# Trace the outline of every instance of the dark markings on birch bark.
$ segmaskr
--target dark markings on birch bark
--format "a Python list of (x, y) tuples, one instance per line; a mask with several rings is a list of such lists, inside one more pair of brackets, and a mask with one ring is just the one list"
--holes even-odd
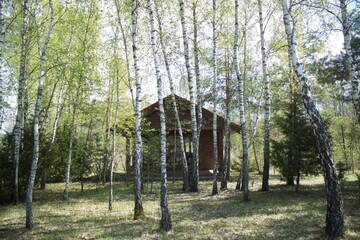
[(226, 60), (226, 84), (225, 89), (226, 87), (225, 94), (226, 94), (225, 99), (225, 124), (224, 128), (225, 132), (224, 156), (223, 167), (224, 165), (221, 181), (221, 188), (219, 189), (223, 190), (227, 189), (227, 184), (229, 171), (230, 153), (230, 136), (231, 132), (230, 127), (230, 111), (231, 95), (230, 91), (231, 85), (230, 87), (231, 82), (230, 77), (230, 69), (229, 64), (230, 66), (229, 55), (229, 50), (227, 49), (225, 58)]
[(283, 16), (283, 20), (288, 44), (290, 60), (294, 71), (300, 84), (301, 94), (306, 112), (311, 122), (316, 138), (317, 145), (324, 173), (326, 193), (327, 202), (326, 225), (325, 232), (331, 238), (337, 237), (344, 234), (343, 202), (340, 185), (338, 179), (334, 165), (330, 144), (330, 140), (326, 131), (324, 121), (319, 112), (311, 95), (308, 79), (303, 64), (299, 61), (294, 34), (294, 27), (292, 24), (292, 17), (290, 14), (287, 0), (282, 0)]
[(135, 110), (135, 102), (134, 95), (133, 84), (130, 71), (130, 63), (129, 50), (127, 38), (126, 34), (122, 20), (121, 15), (120, 17), (121, 10), (119, 2), (119, 0), (114, 0), (117, 12), (117, 18), (121, 33), (124, 49), (126, 65), (127, 73), (127, 86), (130, 92), (131, 100), (132, 105)]
[(195, 75), (196, 86), (197, 104), (196, 108), (197, 112), (197, 147), (196, 147), (198, 159), (200, 159), (199, 145), (200, 141), (202, 124), (202, 108), (203, 104), (201, 92), (202, 87), (202, 83), (200, 77), (199, 57), (198, 36), (198, 29), (197, 12), (196, 12), (198, 0), (194, 0), (192, 5), (193, 15), (193, 42), (194, 46), (193, 47)]
[(166, 231), (171, 230), (172, 226), (170, 213), (168, 208), (167, 191), (167, 181), (166, 158), (166, 121), (164, 107), (163, 99), (162, 80), (159, 68), (158, 59), (156, 50), (155, 31), (154, 20), (154, 16), (152, 8), (151, 0), (147, 0), (150, 23), (150, 27), (151, 45), (154, 62), (157, 84), (157, 90), (159, 106), (160, 120), (160, 142), (161, 174), (160, 202), (161, 212), (160, 228)]
[(4, 120), (4, 97), (5, 99), (4, 92), (4, 85), (5, 87), (3, 75), (4, 69), (4, 59), (5, 39), (5, 31), (4, 12), (4, 0), (0, 0), (0, 130), (2, 129), (2, 125)]
[(182, 34), (184, 49), (185, 66), (186, 66), (188, 81), (190, 98), (191, 106), (191, 124), (192, 132), (191, 137), (193, 148), (192, 155), (191, 168), (192, 170), (189, 183), (190, 191), (193, 192), (198, 192), (199, 170), (198, 152), (197, 147), (198, 149), (197, 142), (197, 133), (198, 129), (197, 125), (196, 108), (196, 94), (191, 68), (190, 64), (189, 49), (188, 39), (186, 25), (185, 21), (184, 6), (184, 0), (179, 0), (180, 14), (181, 23), (182, 29)]
[(46, 60), (46, 55), (48, 47), (49, 42), (54, 28), (54, 14), (52, 2), (53, 1), (49, 0), (50, 24), (50, 26), (46, 36), (45, 41), (40, 53), (40, 62), (39, 73), (40, 71), (37, 90), (37, 94), (34, 112), (33, 135), (33, 154), (32, 161), (28, 183), (27, 187), (26, 198), (26, 228), (30, 230), (33, 226), (33, 214), (32, 209), (33, 189), (37, 170), (37, 166), (39, 155), (39, 147), (40, 143), (39, 134), (39, 123), (40, 113), (43, 91), (43, 84), (45, 72), (44, 67)]
[(163, 37), (162, 23), (161, 20), (158, 10), (157, 2), (155, 0), (155, 11), (158, 22), (159, 34), (159, 38), (162, 52), (166, 69), (167, 75), (169, 82), (172, 99), (173, 106), (175, 115), (177, 130), (179, 134), (181, 160), (182, 160), (183, 182), (183, 190), (188, 192), (189, 188), (189, 175), (186, 157), (186, 153), (185, 151), (183, 131), (179, 115), (178, 108), (176, 100), (174, 84), (170, 69), (170, 65), (168, 60), (168, 56), (166, 52), (166, 48), (165, 43)]
[(216, 38), (217, 38), (216, 31), (216, 0), (212, 0), (212, 9), (213, 13), (212, 18), (212, 25), (213, 37), (212, 41), (213, 47), (212, 51), (213, 49), (212, 55), (213, 59), (213, 84), (212, 88), (213, 90), (213, 132), (212, 130), (213, 134), (213, 158), (214, 162), (213, 169), (213, 180), (212, 195), (217, 195), (218, 193), (217, 179), (218, 165), (218, 154), (217, 133), (217, 110), (216, 112), (217, 104), (217, 98), (216, 94), (217, 88), (217, 48), (216, 50), (217, 45)]
[(131, 13), (132, 25), (132, 40), (133, 64), (135, 80), (136, 91), (135, 106), (135, 160), (134, 172), (135, 170), (134, 178), (135, 192), (134, 190), (135, 199), (134, 216), (134, 220), (140, 219), (144, 217), (144, 213), (142, 201), (141, 188), (142, 188), (141, 177), (142, 154), (141, 121), (141, 82), (139, 74), (137, 44), (137, 24), (139, 3), (138, 0), (132, 0), (132, 9)]
[[(239, 27), (238, 19), (239, 17), (239, 5), (238, 0), (235, 0), (235, 27), (234, 42), (233, 59), (233, 63), (235, 68), (239, 91), (239, 103), (240, 121), (242, 141), (243, 155), (243, 161), (241, 171), (243, 176), (237, 181), (242, 181), (242, 186), (244, 193), (243, 197), (245, 201), (250, 201), (250, 195), (248, 187), (248, 150), (247, 141), (246, 124), (245, 111), (244, 88), (244, 80), (241, 75), (239, 67), (237, 54), (238, 54)], [(246, 9), (245, 12), (246, 15)]]
[(110, 162), (110, 176), (109, 195), (109, 200), (108, 209), (111, 211), (113, 208), (113, 183), (114, 167), (116, 155), (116, 130), (118, 117), (119, 101), (119, 83), (120, 79), (119, 74), (119, 68), (117, 48), (117, 44), (118, 40), (117, 35), (117, 31), (116, 29), (115, 36), (114, 52), (114, 56), (116, 59), (116, 65), (115, 63), (116, 71), (115, 69), (116, 83), (115, 85), (116, 89), (116, 95), (115, 110), (114, 119), (112, 127), (112, 154)]
[(264, 87), (264, 96), (265, 100), (264, 115), (264, 157), (263, 174), (262, 187), (262, 191), (269, 191), (269, 179), (270, 157), (270, 101), (270, 97), (269, 80), (267, 66), (267, 59), (265, 45), (265, 31), (263, 15), (262, 6), (262, 1), (258, 0), (259, 21), (260, 31), (261, 52), (262, 62), (262, 71)]
[(20, 69), (18, 82), (17, 101), (17, 109), (16, 120), (14, 128), (14, 145), (13, 149), (14, 179), (14, 203), (17, 204), (19, 200), (19, 190), (18, 181), (19, 167), (20, 153), (22, 133), (24, 122), (24, 101), (25, 96), (27, 64), (28, 61), (27, 56), (29, 48), (29, 32), (29, 0), (23, 0), (23, 7), (22, 11), (23, 15), (22, 24), (21, 39), (20, 62)]

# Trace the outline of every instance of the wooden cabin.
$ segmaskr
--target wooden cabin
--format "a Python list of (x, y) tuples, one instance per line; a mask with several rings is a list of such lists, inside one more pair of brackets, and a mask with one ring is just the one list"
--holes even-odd
[[(199, 159), (199, 170), (212, 170), (214, 165), (212, 141), (213, 131), (213, 113), (206, 108), (202, 108), (202, 118), (203, 116), (202, 127), (200, 136)], [(166, 124), (168, 148), (167, 151), (168, 154), (167, 158), (170, 165), (172, 161), (175, 163), (179, 150), (178, 145), (179, 145), (175, 114), (173, 108), (172, 96), (170, 95), (164, 98), (164, 104), (166, 119)], [(191, 119), (190, 108), (191, 104), (190, 101), (177, 95), (176, 100), (179, 112), (180, 121), (183, 129), (185, 145), (185, 150), (187, 154), (191, 152), (192, 147), (191, 140)], [(158, 107), (158, 101), (142, 109), (143, 119), (148, 122), (151, 128), (158, 130), (160, 129), (160, 119)], [(223, 167), (223, 149), (225, 120), (222, 116), (218, 115), (217, 118), (218, 154), (218, 158), (220, 163), (219, 170), (222, 171)], [(231, 132), (235, 132), (240, 133), (240, 126), (234, 123), (230, 123)]]

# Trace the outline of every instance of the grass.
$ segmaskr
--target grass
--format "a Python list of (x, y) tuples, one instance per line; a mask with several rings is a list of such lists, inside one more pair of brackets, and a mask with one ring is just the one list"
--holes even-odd
[[(0, 206), (0, 239), (146, 239), (247, 239), (251, 240), (260, 239), (324, 239), (324, 232), (326, 203), (322, 177), (304, 179), (300, 193), (295, 193), (293, 188), (284, 186), (276, 177), (272, 177), (271, 184), (271, 191), (264, 193), (259, 191), (261, 180), (259, 176), (253, 176), (250, 182), (251, 190), (251, 202), (243, 202), (241, 193), (234, 191), (235, 182), (229, 182), (229, 190), (223, 191), (217, 196), (210, 196), (211, 190), (211, 181), (204, 181), (200, 183), (200, 193), (183, 193), (178, 190), (182, 187), (180, 182), (173, 183), (169, 182), (169, 205), (172, 216), (173, 230), (167, 233), (159, 230), (160, 211), (159, 202), (159, 186), (156, 182), (152, 193), (145, 187), (143, 197), (143, 201), (146, 218), (142, 220), (133, 221), (133, 191), (132, 186), (126, 187), (123, 182), (115, 184), (113, 211), (108, 211), (107, 205), (108, 187), (95, 184), (86, 184), (84, 193), (80, 193), (80, 185), (76, 183), (71, 184), (70, 201), (66, 202), (62, 201), (63, 184), (49, 184), (46, 191), (36, 191), (34, 195), (34, 215), (35, 225), (31, 231), (25, 229), (25, 212), (23, 204), (16, 205)], [(345, 239), (360, 239), (360, 204), (358, 188), (354, 177), (349, 177), (343, 185), (344, 203), (346, 230)]]

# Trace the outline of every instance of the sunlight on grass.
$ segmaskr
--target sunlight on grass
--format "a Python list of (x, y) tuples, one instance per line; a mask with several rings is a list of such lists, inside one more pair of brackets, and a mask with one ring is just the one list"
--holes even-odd
[[(279, 180), (275, 179), (271, 181), (272, 187), (270, 192), (264, 193), (258, 191), (260, 179), (253, 175), (252, 200), (249, 204), (242, 201), (242, 193), (234, 191), (235, 183), (231, 182), (228, 189), (217, 196), (210, 196), (211, 184), (208, 180), (200, 183), (200, 193), (183, 193), (179, 190), (181, 186), (181, 182), (169, 183), (169, 205), (173, 222), (173, 230), (168, 233), (161, 232), (158, 228), (158, 223), (160, 219), (159, 194), (159, 185), (154, 183), (152, 192), (145, 186), (143, 197), (146, 219), (133, 222), (133, 194), (132, 186), (125, 187), (122, 182), (115, 185), (113, 212), (107, 210), (107, 198), (108, 190), (107, 186), (92, 184), (86, 184), (84, 193), (80, 193), (80, 185), (76, 183), (71, 184), (70, 201), (66, 202), (62, 201), (63, 184), (49, 184), (46, 191), (35, 191), (34, 215), (35, 219), (35, 227), (31, 232), (24, 229), (25, 210), (22, 204), (16, 206), (10, 205), (0, 207), (0, 239), (153, 239), (322, 239), (326, 206), (322, 178), (309, 178), (304, 181), (300, 193), (295, 193), (293, 188), (283, 186)], [(360, 239), (360, 204), (356, 196), (356, 184), (351, 178), (345, 183), (344, 198), (347, 230), (345, 239)]]

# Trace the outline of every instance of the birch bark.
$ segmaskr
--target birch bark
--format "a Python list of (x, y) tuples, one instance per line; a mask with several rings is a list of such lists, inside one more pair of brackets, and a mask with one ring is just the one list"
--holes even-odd
[(216, 30), (216, 0), (212, 0), (212, 9), (213, 13), (212, 18), (212, 25), (213, 37), (212, 41), (213, 47), (213, 80), (213, 87), (212, 85), (213, 91), (213, 132), (212, 136), (213, 138), (213, 158), (214, 162), (213, 171), (213, 180), (212, 195), (214, 195), (218, 194), (217, 178), (218, 164), (218, 154), (217, 133), (217, 110), (216, 112), (217, 104), (217, 98), (216, 94), (217, 88), (217, 46), (216, 37), (217, 39)]
[(317, 146), (324, 171), (325, 184), (327, 200), (326, 227), (326, 234), (331, 238), (343, 235), (344, 231), (343, 203), (340, 185), (338, 179), (334, 165), (330, 144), (330, 140), (326, 131), (324, 121), (319, 112), (311, 95), (308, 80), (303, 64), (299, 61), (296, 45), (296, 41), (294, 35), (294, 27), (288, 6), (288, 0), (283, 0), (282, 3), (284, 25), (287, 38), (290, 59), (292, 67), (299, 81), (301, 93), (305, 109), (310, 120), (316, 137)]
[(135, 199), (134, 216), (134, 220), (139, 219), (144, 217), (144, 213), (143, 209), (141, 191), (141, 176), (142, 154), (141, 119), (141, 80), (139, 74), (138, 60), (137, 43), (137, 28), (138, 12), (139, 4), (138, 0), (132, 0), (132, 38), (133, 66), (135, 74), (136, 95), (135, 102), (135, 164), (134, 168), (135, 172)]
[(262, 191), (269, 191), (269, 178), (270, 156), (270, 99), (270, 93), (269, 84), (270, 86), (267, 67), (267, 59), (265, 45), (265, 32), (263, 15), (262, 6), (262, 1), (258, 0), (259, 19), (260, 33), (261, 50), (262, 64), (262, 71), (264, 86), (265, 109), (264, 110), (264, 155), (263, 176), (262, 187)]
[(343, 38), (344, 38), (345, 60), (345, 68), (346, 72), (347, 82), (351, 83), (352, 87), (352, 96), (358, 123), (360, 123), (360, 85), (359, 80), (355, 78), (353, 67), (352, 51), (351, 47), (351, 43), (350, 26), (348, 12), (347, 8), (349, 1), (347, 0), (340, 0), (341, 19)]
[(242, 179), (242, 186), (244, 193), (244, 201), (250, 201), (250, 195), (248, 187), (248, 153), (246, 125), (245, 111), (244, 92), (244, 81), (241, 75), (239, 67), (237, 54), (238, 54), (239, 27), (238, 19), (239, 17), (239, 5), (238, 0), (235, 0), (235, 26), (234, 41), (233, 58), (233, 62), (239, 87), (239, 103), (240, 121), (242, 141), (243, 155), (242, 173), (242, 177), (238, 179)]
[(179, 0), (180, 14), (181, 23), (182, 27), (182, 34), (184, 49), (185, 66), (186, 66), (188, 81), (190, 98), (191, 106), (190, 105), (192, 135), (191, 136), (193, 148), (192, 155), (191, 168), (192, 170), (189, 183), (190, 191), (193, 192), (198, 192), (199, 171), (198, 150), (197, 141), (198, 133), (197, 135), (198, 130), (196, 112), (196, 93), (190, 64), (188, 39), (186, 25), (185, 21), (184, 4), (184, 0)]
[(31, 168), (28, 183), (26, 195), (26, 228), (31, 229), (33, 226), (33, 216), (32, 207), (33, 189), (37, 170), (37, 166), (39, 155), (39, 118), (41, 106), (43, 91), (43, 84), (45, 72), (44, 67), (46, 60), (46, 56), (49, 44), (54, 27), (54, 12), (52, 2), (53, 1), (49, 0), (50, 24), (49, 30), (48, 30), (43, 47), (40, 53), (40, 74), (38, 82), (36, 103), (35, 104), (33, 130), (33, 154)]
[(19, 200), (18, 179), (19, 169), (20, 151), (21, 139), (24, 122), (25, 93), (26, 83), (26, 74), (28, 58), (27, 53), (28, 55), (29, 33), (29, 0), (23, 0), (23, 10), (22, 8), (23, 16), (22, 23), (21, 40), (20, 63), (19, 76), (18, 83), (17, 106), (16, 122), (14, 128), (14, 146), (13, 150), (14, 166), (14, 201), (16, 205)]
[(225, 89), (226, 87), (225, 94), (226, 94), (225, 99), (225, 128), (224, 126), (225, 134), (224, 155), (224, 162), (223, 160), (224, 167), (222, 176), (221, 181), (221, 190), (223, 190), (227, 189), (227, 185), (228, 177), (230, 157), (230, 136), (231, 132), (230, 127), (230, 110), (231, 94), (230, 92), (231, 86), (229, 66), (230, 64), (229, 58), (229, 54), (227, 54), (226, 61), (226, 84)]
[(151, 45), (154, 62), (156, 76), (157, 82), (157, 90), (159, 106), (160, 120), (160, 146), (161, 172), (160, 205), (161, 209), (161, 213), (160, 228), (166, 231), (170, 231), (172, 226), (170, 213), (168, 208), (167, 193), (167, 181), (166, 158), (166, 121), (163, 100), (162, 79), (160, 73), (157, 54), (156, 51), (155, 30), (154, 21), (154, 16), (152, 8), (151, 0), (148, 0), (148, 7), (150, 23), (150, 27)]
[[(113, 204), (113, 177), (114, 167), (116, 155), (116, 130), (118, 117), (119, 101), (119, 80), (120, 82), (119, 75), (119, 70), (118, 66), (119, 64), (117, 60), (116, 59), (116, 66), (115, 64), (116, 70), (115, 69), (116, 75), (116, 96), (115, 111), (114, 120), (112, 128), (113, 132), (112, 133), (112, 156), (110, 162), (110, 175), (109, 196), (109, 204), (108, 206), (109, 210), (112, 210)], [(117, 33), (116, 31), (115, 36), (114, 57), (117, 59)]]
[(3, 73), (4, 71), (4, 59), (5, 39), (5, 31), (4, 12), (4, 0), (0, 0), (0, 130), (1, 130), (4, 119), (4, 86), (5, 86)]
[(159, 37), (162, 53), (169, 82), (172, 99), (175, 116), (177, 129), (178, 133), (179, 133), (180, 147), (182, 163), (183, 177), (183, 190), (188, 192), (189, 188), (189, 175), (186, 157), (186, 155), (184, 143), (183, 130), (181, 124), (177, 103), (176, 101), (175, 90), (173, 79), (171, 74), (170, 65), (168, 59), (168, 55), (167, 55), (165, 43), (163, 37), (163, 32), (161, 19), (158, 10), (157, 4), (155, 1), (155, 11), (158, 22), (159, 36)]
[(199, 57), (198, 36), (198, 29), (197, 12), (196, 12), (198, 0), (194, 0), (193, 3), (193, 31), (194, 31), (193, 35), (194, 39), (193, 38), (194, 44), (193, 49), (194, 55), (195, 79), (196, 83), (197, 107), (196, 109), (197, 111), (197, 147), (196, 147), (198, 159), (200, 158), (199, 147), (200, 138), (201, 134), (202, 122), (202, 104), (203, 106), (202, 98), (201, 94), (202, 84), (200, 77)]

